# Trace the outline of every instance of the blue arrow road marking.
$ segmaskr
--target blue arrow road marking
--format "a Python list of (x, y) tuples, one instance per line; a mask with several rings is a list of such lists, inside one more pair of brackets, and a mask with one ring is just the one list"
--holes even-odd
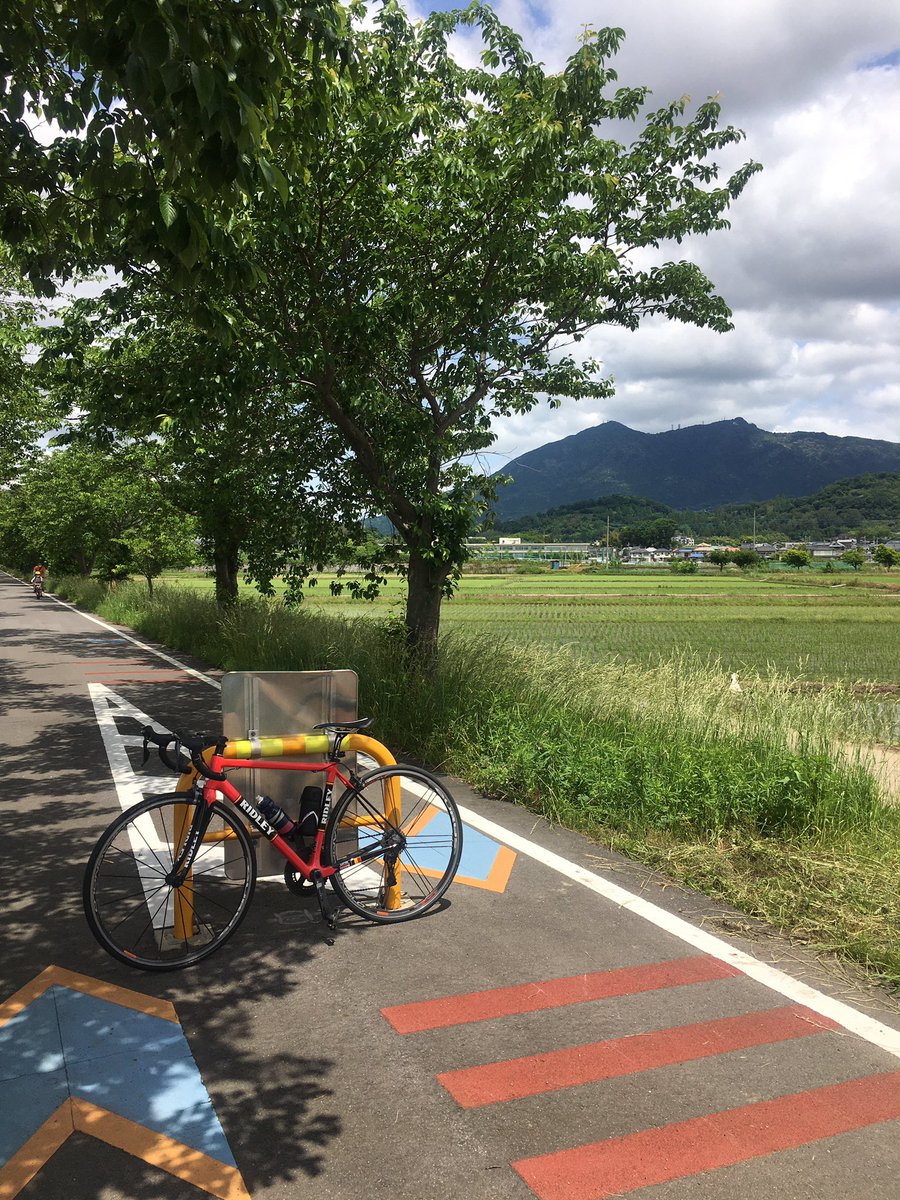
[[(413, 835), (408, 840), (409, 857), (422, 869), (440, 872), (446, 867), (446, 849), (451, 833), (450, 819), (445, 812), (437, 812), (423, 828), (420, 835)], [(463, 842), (463, 849), (458, 874), (463, 877), (480, 881), (487, 881), (501, 847), (499, 843), (465, 824)], [(443, 850), (431, 844), (437, 839), (446, 839)], [(365, 844), (365, 836), (360, 834), (361, 847)], [(369, 839), (374, 839), (374, 835), (369, 834)]]
[[(50, 1073), (65, 1067), (56, 1004), (48, 991), (33, 1000), (26, 1010), (13, 1017), (0, 1031), (0, 1081), (18, 1079), (26, 1076)], [(27, 1030), (18, 1032), (27, 1022)], [(10, 1089), (0, 1089), (4, 1095)]]
[(65, 1070), (61, 1070), (17, 1078), (13, 1084), (5, 1083), (0, 1101), (0, 1168), (6, 1163), (44, 1123), (70, 1095)]
[(0, 1091), (0, 1167), (8, 1160), (68, 1096), (79, 1097), (193, 1148), (234, 1168), (236, 1164), (180, 1025), (55, 984), (0, 1029), (0, 1079), (6, 1081)]

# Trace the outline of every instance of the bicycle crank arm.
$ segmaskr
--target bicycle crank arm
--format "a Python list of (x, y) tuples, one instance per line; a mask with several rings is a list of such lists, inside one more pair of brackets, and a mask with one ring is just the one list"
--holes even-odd
[(329, 909), (327, 894), (324, 880), (318, 871), (313, 871), (310, 877), (315, 886), (317, 899), (321, 915), (323, 920), (332, 931), (336, 928), (336, 909)]

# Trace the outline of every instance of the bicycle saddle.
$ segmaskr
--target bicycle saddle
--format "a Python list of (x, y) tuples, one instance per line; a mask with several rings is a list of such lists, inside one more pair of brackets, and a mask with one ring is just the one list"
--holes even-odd
[(313, 727), (317, 730), (325, 730), (337, 733), (348, 733), (357, 732), (367, 728), (374, 723), (374, 718), (363, 718), (355, 721), (319, 723)]

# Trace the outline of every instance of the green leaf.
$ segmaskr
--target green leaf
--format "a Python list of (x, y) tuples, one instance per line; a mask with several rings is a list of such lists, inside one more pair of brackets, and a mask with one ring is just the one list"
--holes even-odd
[(207, 112), (211, 112), (211, 103), (217, 87), (217, 80), (215, 72), (208, 66), (204, 64), (192, 63), (190, 69), (191, 76), (195, 92), (201, 105)]
[(171, 227), (177, 218), (178, 213), (177, 208), (172, 197), (169, 193), (164, 192), (159, 195), (159, 207), (160, 213), (167, 228)]
[(170, 42), (168, 30), (163, 22), (158, 19), (151, 18), (142, 27), (140, 33), (140, 42), (149, 62), (158, 68), (170, 57)]
[(289, 194), (289, 184), (282, 171), (261, 155), (258, 161), (264, 178), (269, 185), (277, 190), (282, 200), (287, 202)]

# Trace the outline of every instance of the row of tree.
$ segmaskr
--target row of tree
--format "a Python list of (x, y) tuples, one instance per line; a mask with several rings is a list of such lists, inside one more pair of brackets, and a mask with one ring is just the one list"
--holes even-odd
[[(872, 562), (890, 571), (894, 566), (900, 566), (900, 552), (884, 544), (877, 545), (872, 554)], [(813, 557), (809, 550), (802, 547), (793, 547), (784, 551), (780, 556), (780, 560), (788, 565), (798, 569), (812, 565)], [(855, 570), (860, 570), (869, 560), (865, 551), (858, 549), (849, 549), (840, 554), (840, 560)]]
[[(367, 517), (383, 513), (392, 522), (408, 583), (406, 618), (409, 645), (426, 656), (435, 648), (441, 602), (462, 566), (465, 539), (497, 485), (477, 464), (496, 418), (528, 412), (541, 398), (603, 398), (612, 389), (597, 363), (570, 350), (595, 325), (636, 326), (656, 314), (725, 332), (731, 313), (696, 264), (666, 257), (683, 238), (727, 227), (726, 212), (758, 166), (749, 162), (720, 184), (712, 155), (740, 140), (740, 131), (720, 126), (718, 103), (649, 105), (647, 88), (618, 86), (612, 64), (622, 30), (588, 30), (561, 72), (546, 71), (485, 4), (412, 23), (394, 0), (367, 16), (362, 6), (245, 0), (235, 5), (154, 0), (126, 5), (111, 24), (108, 4), (85, 0), (72, 11), (14, 0), (2, 19), (4, 115), (0, 118), (0, 241), (37, 293), (48, 294), (59, 280), (103, 268), (107, 287), (59, 308), (40, 336), (42, 357), (23, 392), (3, 388), (4, 422), (17, 431), (6, 453), (19, 529), (50, 538), (84, 491), (118, 511), (109, 538), (139, 562), (138, 531), (160, 527), (171, 504), (213, 558), (219, 600), (235, 598), (240, 565), (265, 592), (280, 573), (295, 596), (313, 571), (340, 557)], [(22, 472), (23, 455), (39, 425), (62, 427), (72, 449)], [(449, 42), (461, 27), (481, 54), (474, 67), (453, 57)], [(48, 503), (48, 487), (62, 498), (50, 519), (29, 517), (31, 499)], [(92, 570), (100, 551), (68, 541), (71, 561)], [(90, 454), (121, 482), (88, 481)], [(23, 285), (7, 280), (5, 312), (10, 321)], [(49, 118), (58, 132), (49, 142), (34, 129)], [(372, 560), (367, 585), (377, 587), (380, 563)]]
[(152, 592), (153, 580), (166, 569), (188, 566), (205, 556), (198, 523), (180, 501), (181, 485), (159, 448), (132, 443), (114, 454), (104, 455), (91, 448), (72, 446), (36, 460), (13, 485), (0, 493), (0, 561), (25, 572), (38, 561), (52, 564), (54, 573), (96, 574), (104, 580), (118, 580), (133, 574), (143, 576)]

